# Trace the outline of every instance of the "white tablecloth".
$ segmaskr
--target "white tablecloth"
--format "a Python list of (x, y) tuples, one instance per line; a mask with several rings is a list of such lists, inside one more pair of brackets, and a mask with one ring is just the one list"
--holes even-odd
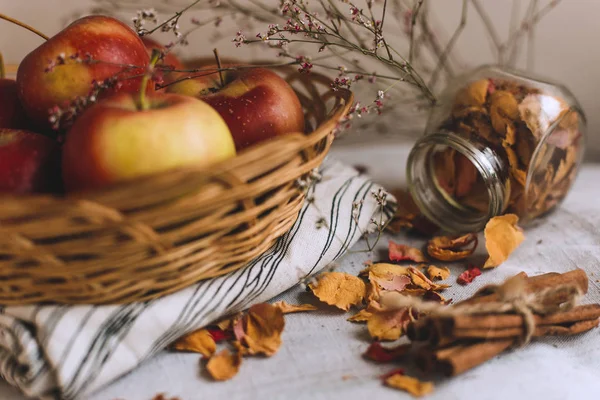
[[(89, 400), (151, 400), (157, 393), (164, 392), (185, 400), (208, 399), (363, 399), (367, 398), (388, 399), (410, 398), (406, 394), (384, 387), (376, 377), (391, 369), (394, 365), (378, 365), (362, 359), (361, 355), (370, 343), (365, 326), (346, 322), (348, 315), (332, 310), (287, 316), (282, 349), (273, 357), (244, 359), (240, 373), (231, 381), (218, 383), (210, 381), (201, 371), (198, 355), (163, 352), (133, 372), (93, 395)], [(474, 398), (478, 400), (495, 399), (597, 399), (600, 392), (600, 328), (586, 334), (566, 339), (547, 339), (533, 343), (526, 348), (503, 355), (459, 377), (438, 382), (435, 393), (428, 398), (444, 400)], [(573, 190), (561, 208), (536, 226), (527, 229), (525, 242), (505, 263), (495, 270), (487, 271), (472, 284), (466, 287), (454, 284), (456, 277), (464, 268), (459, 265), (451, 268), (453, 285), (444, 295), (456, 301), (469, 296), (479, 287), (487, 283), (498, 282), (522, 270), (532, 275), (550, 271), (566, 271), (578, 267), (585, 269), (590, 277), (590, 290), (583, 302), (600, 302), (600, 184), (600, 165), (585, 165)], [(347, 163), (369, 165), (372, 176), (390, 188), (402, 183), (406, 147), (386, 145), (335, 149), (335, 157)], [(384, 259), (387, 239), (414, 245), (422, 244), (422, 240), (399, 234), (381, 239), (379, 249), (373, 254), (357, 253), (343, 257), (339, 269), (355, 275), (367, 259)], [(279, 297), (289, 302), (312, 302), (312, 296), (297, 287)], [(0, 399), (26, 399), (4, 383), (0, 383)], [(364, 249), (365, 244), (359, 241), (354, 250)]]

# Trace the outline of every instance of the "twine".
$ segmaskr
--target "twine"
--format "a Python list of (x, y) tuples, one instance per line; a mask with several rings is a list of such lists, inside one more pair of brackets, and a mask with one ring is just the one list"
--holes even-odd
[[(516, 313), (523, 317), (524, 332), (518, 345), (523, 346), (529, 343), (535, 331), (536, 326), (534, 314), (547, 315), (562, 311), (568, 311), (577, 305), (579, 299), (583, 294), (577, 286), (572, 284), (566, 284), (547, 288), (535, 293), (526, 293), (526, 279), (521, 276), (514, 276), (501, 285), (490, 285), (483, 288), (474, 295), (475, 298), (485, 292), (497, 293), (499, 300), (494, 302), (448, 306), (395, 292), (381, 294), (381, 303), (386, 310), (412, 307), (431, 316), (451, 317), (465, 315), (497, 314)], [(547, 300), (559, 294), (565, 294), (566, 301), (560, 304), (546, 304)]]

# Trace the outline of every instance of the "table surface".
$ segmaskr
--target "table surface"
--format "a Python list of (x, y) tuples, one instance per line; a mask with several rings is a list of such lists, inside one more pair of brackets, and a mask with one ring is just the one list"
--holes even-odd
[[(360, 358), (369, 343), (365, 325), (346, 322), (348, 315), (334, 310), (321, 309), (317, 312), (287, 315), (282, 347), (276, 355), (269, 359), (256, 358), (244, 359), (240, 372), (232, 381), (216, 383), (207, 378), (199, 366), (199, 355), (163, 352), (132, 372), (91, 396), (89, 400), (150, 400), (157, 394), (163, 392), (182, 400), (209, 399), (363, 399), (369, 397), (380, 399), (410, 399), (409, 395), (384, 387), (377, 376), (393, 369), (395, 365), (378, 365)], [(428, 398), (446, 400), (472, 398), (485, 399), (584, 399), (596, 397), (600, 387), (600, 329), (575, 337), (538, 340), (525, 348), (508, 352), (459, 377), (436, 382), (436, 392)], [(600, 204), (600, 185), (595, 184), (600, 177), (600, 165), (587, 164), (581, 173), (574, 188), (561, 208), (526, 231), (526, 240), (507, 262), (494, 270), (487, 271), (472, 284), (464, 287), (455, 284), (456, 277), (464, 268), (462, 264), (450, 265), (452, 286), (444, 295), (456, 301), (471, 296), (477, 288), (489, 283), (498, 283), (520, 271), (535, 274), (552, 271), (563, 272), (578, 267), (585, 269), (590, 277), (590, 290), (583, 302), (600, 302)], [(367, 165), (373, 178), (390, 188), (401, 185), (408, 146), (384, 144), (333, 149), (333, 156), (349, 164)], [(362, 269), (364, 260), (383, 258), (388, 239), (412, 245), (423, 245), (423, 240), (402, 234), (382, 238), (374, 254), (359, 252), (345, 256), (340, 262), (339, 270), (355, 274)], [(293, 303), (315, 302), (311, 295), (298, 286), (277, 298)], [(23, 396), (0, 380), (0, 399), (25, 400)], [(353, 250), (365, 249), (364, 242), (359, 242)]]

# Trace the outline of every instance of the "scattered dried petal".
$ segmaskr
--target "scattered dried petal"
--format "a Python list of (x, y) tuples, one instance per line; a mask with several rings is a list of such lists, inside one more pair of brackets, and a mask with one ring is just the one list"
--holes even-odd
[(396, 368), (380, 376), (380, 379), (384, 380), (396, 374), (403, 375), (405, 374), (405, 372), (403, 368)]
[(393, 388), (403, 390), (413, 395), (413, 396), (420, 397), (432, 393), (434, 389), (434, 386), (432, 382), (423, 382), (415, 378), (407, 376), (400, 374), (394, 374), (394, 375), (387, 377), (384, 381), (385, 384)]
[(391, 261), (401, 261), (408, 260), (419, 263), (426, 261), (422, 253), (419, 249), (395, 243), (390, 240), (388, 248), (389, 252), (389, 257)]
[(404, 275), (396, 275), (389, 279), (385, 279), (374, 277), (370, 279), (372, 283), (376, 284), (377, 286), (383, 290), (390, 291), (397, 291), (399, 292), (405, 289), (407, 285), (411, 284), (411, 277)]
[(273, 303), (273, 305), (281, 310), (284, 314), (309, 311), (314, 311), (318, 309), (316, 306), (309, 304), (302, 304), (300, 305), (290, 304), (284, 301)]
[(327, 304), (332, 305), (345, 311), (349, 310), (350, 306), (360, 304), (363, 300), (366, 294), (366, 284), (359, 278), (346, 273), (336, 272), (328, 272), (320, 275), (316, 284), (309, 284), (309, 286), (315, 296), (321, 301)]
[(373, 314), (369, 311), (366, 309), (362, 309), (357, 313), (347, 319), (347, 321), (352, 322), (366, 322), (371, 318)]
[(411, 344), (403, 344), (398, 346), (392, 347), (386, 347), (382, 346), (380, 342), (373, 342), (366, 351), (363, 355), (366, 358), (377, 362), (384, 363), (390, 362), (401, 358), (407, 354), (411, 348)]
[(375, 264), (371, 264), (369, 265), (359, 273), (359, 276), (368, 276), (370, 281), (374, 278), (387, 279), (391, 279), (391, 277), (398, 275), (410, 275), (408, 267), (398, 265), (394, 264), (384, 263), (377, 263)]
[(518, 216), (511, 214), (494, 217), (487, 223), (484, 232), (486, 242), (486, 246), (489, 256), (488, 260), (484, 264), (483, 268), (490, 268), (495, 267), (503, 263), (516, 248), (521, 244), (524, 239), (524, 235), (522, 229), (517, 226)]
[(216, 345), (215, 340), (207, 329), (202, 329), (190, 333), (180, 338), (171, 345), (171, 349), (199, 353), (205, 357), (209, 357), (216, 352)]
[(427, 270), (427, 273), (429, 277), (432, 281), (435, 280), (443, 280), (447, 279), (450, 275), (450, 271), (448, 267), (442, 267), (442, 268), (432, 265), (430, 265)]
[(224, 340), (230, 339), (231, 337), (231, 332), (230, 332), (220, 329), (217, 327), (214, 328), (208, 327), (207, 330), (210, 334), (216, 343), (218, 343)]
[(409, 308), (403, 309), (389, 310), (374, 312), (367, 322), (367, 327), (371, 337), (377, 340), (383, 340), (390, 341), (397, 340), (406, 330), (407, 325), (412, 320)]
[[(477, 235), (471, 233), (459, 237), (453, 238), (442, 236), (435, 237), (428, 242), (427, 250), (429, 255), (433, 258), (443, 261), (457, 261), (469, 257), (476, 249), (478, 242)], [(469, 248), (465, 249), (463, 248), (472, 243), (473, 245)]]
[(206, 368), (212, 378), (218, 381), (222, 381), (229, 380), (237, 374), (242, 360), (242, 356), (239, 352), (232, 354), (229, 350), (225, 349), (211, 357), (206, 365)]
[(466, 285), (472, 282), (476, 277), (482, 275), (481, 270), (477, 267), (470, 267), (462, 273), (461, 273), (457, 279), (457, 282), (462, 285)]
[(252, 305), (242, 320), (245, 334), (239, 341), (245, 348), (245, 353), (250, 355), (261, 354), (268, 356), (275, 354), (281, 345), (281, 334), (285, 324), (282, 310), (277, 307), (267, 303)]
[(447, 288), (450, 285), (442, 284), (437, 284), (432, 281), (428, 278), (418, 269), (413, 267), (408, 267), (409, 271), (413, 285), (424, 290), (431, 290), (435, 291)]

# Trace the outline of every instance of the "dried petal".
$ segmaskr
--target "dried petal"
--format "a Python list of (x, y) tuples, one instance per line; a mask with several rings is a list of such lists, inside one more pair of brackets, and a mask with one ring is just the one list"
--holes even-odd
[(300, 312), (309, 311), (314, 311), (318, 309), (316, 306), (309, 304), (302, 304), (300, 305), (290, 304), (284, 301), (280, 301), (272, 304), (274, 306), (280, 309), (284, 314)]
[(175, 350), (199, 353), (206, 357), (209, 357), (216, 352), (216, 344), (214, 338), (207, 329), (202, 329), (190, 333), (180, 338), (170, 346)]
[[(475, 250), (478, 244), (477, 235), (473, 234), (469, 234), (454, 238), (442, 236), (435, 237), (428, 242), (427, 250), (429, 255), (433, 258), (443, 261), (455, 261), (463, 259), (471, 255)], [(465, 250), (461, 248), (473, 243), (472, 247)]]
[(496, 132), (502, 135), (506, 135), (508, 125), (510, 125), (519, 118), (519, 114), (518, 103), (513, 94), (507, 91), (498, 90), (490, 95), (490, 116), (492, 124)]
[(472, 282), (476, 277), (481, 275), (481, 270), (477, 267), (470, 267), (462, 273), (461, 273), (457, 279), (457, 282), (462, 285), (466, 285)]
[(434, 389), (434, 386), (432, 382), (423, 382), (415, 378), (407, 376), (400, 374), (394, 374), (394, 375), (387, 377), (384, 381), (385, 384), (393, 388), (403, 390), (413, 395), (413, 396), (420, 397), (432, 393)]
[(486, 247), (489, 257), (482, 268), (490, 268), (495, 267), (503, 263), (516, 248), (521, 244), (524, 239), (523, 231), (517, 225), (519, 218), (513, 214), (506, 214), (506, 215), (494, 217), (487, 223), (484, 230), (484, 234), (486, 241)]
[(231, 332), (225, 331), (217, 327), (213, 328), (211, 327), (206, 328), (216, 343), (226, 340), (231, 338)]
[(392, 232), (399, 232), (404, 228), (412, 228), (413, 224), (412, 222), (416, 217), (420, 215), (420, 211), (408, 191), (401, 189), (396, 189), (391, 191), (391, 193), (396, 199), (396, 211), (392, 220), (386, 228)]
[(411, 320), (410, 310), (406, 308), (404, 309), (399, 309), (374, 312), (367, 322), (367, 327), (371, 337), (377, 340), (385, 340), (390, 341), (397, 340), (406, 330), (407, 325)]
[(387, 363), (398, 359), (403, 357), (409, 352), (411, 348), (411, 344), (403, 344), (398, 346), (392, 347), (386, 347), (382, 346), (380, 342), (373, 342), (366, 351), (363, 355), (366, 358), (378, 362), (383, 363)]
[(432, 281), (437, 279), (438, 280), (443, 280), (447, 279), (450, 275), (450, 271), (448, 267), (444, 267), (440, 268), (436, 266), (432, 265), (430, 265), (427, 270), (427, 273), (429, 277)]
[(391, 261), (400, 261), (409, 260), (415, 262), (424, 262), (426, 261), (422, 253), (419, 249), (395, 243), (390, 240), (388, 247), (389, 253), (389, 257)]
[(383, 380), (387, 379), (387, 378), (397, 374), (402, 375), (406, 374), (405, 373), (405, 370), (402, 368), (396, 368), (380, 376), (381, 379)]
[(374, 277), (370, 279), (372, 283), (376, 284), (382, 289), (388, 291), (400, 291), (404, 290), (406, 286), (412, 282), (409, 276), (403, 275), (394, 275), (390, 280), (386, 279), (378, 278)]
[(426, 301), (430, 301), (437, 302), (441, 304), (447, 305), (451, 303), (453, 299), (445, 299), (442, 295), (437, 292), (433, 291), (427, 291), (427, 292), (423, 294), (422, 298)]
[(239, 341), (244, 346), (245, 353), (250, 355), (259, 354), (270, 356), (276, 353), (281, 344), (281, 334), (285, 325), (283, 313), (278, 307), (265, 303), (252, 305), (242, 320), (244, 328), (244, 334)]
[(482, 106), (486, 101), (488, 93), (489, 81), (486, 79), (482, 79), (474, 82), (469, 85), (457, 93), (455, 100), (455, 103), (458, 109), (465, 107), (473, 107)]
[(237, 374), (242, 360), (242, 355), (238, 352), (234, 354), (230, 353), (226, 348), (210, 358), (206, 366), (207, 370), (213, 379), (220, 381), (229, 380)]
[(409, 267), (410, 276), (412, 281), (413, 285), (425, 290), (433, 290), (435, 291), (447, 288), (450, 286), (443, 284), (437, 284), (432, 281), (428, 278), (419, 270), (413, 267)]
[(316, 284), (309, 284), (309, 286), (315, 296), (321, 301), (327, 304), (332, 305), (345, 311), (349, 310), (350, 306), (360, 304), (363, 300), (366, 294), (366, 287), (364, 282), (359, 278), (346, 273), (336, 272), (328, 272), (320, 275)]
[(347, 321), (354, 322), (366, 322), (370, 319), (373, 314), (369, 311), (367, 309), (363, 309), (359, 311), (359, 312), (347, 319)]
[(396, 265), (397, 264), (381, 263), (377, 263), (370, 265), (359, 273), (359, 276), (368, 276), (370, 281), (373, 278), (390, 279), (394, 276), (399, 275), (409, 275), (410, 273), (408, 267)]

